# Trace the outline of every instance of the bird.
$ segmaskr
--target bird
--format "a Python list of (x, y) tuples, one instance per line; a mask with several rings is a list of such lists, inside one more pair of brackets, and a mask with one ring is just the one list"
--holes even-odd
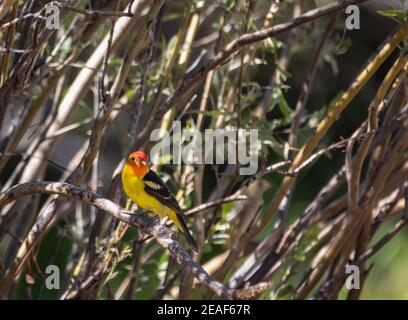
[(184, 235), (189, 245), (194, 251), (198, 252), (197, 244), (190, 233), (184, 218), (184, 214), (177, 201), (174, 196), (159, 176), (152, 170), (148, 167), (148, 155), (144, 152), (139, 150), (131, 153), (128, 157), (122, 171), (122, 183), (125, 194), (139, 207), (159, 216), (161, 218), (168, 217)]

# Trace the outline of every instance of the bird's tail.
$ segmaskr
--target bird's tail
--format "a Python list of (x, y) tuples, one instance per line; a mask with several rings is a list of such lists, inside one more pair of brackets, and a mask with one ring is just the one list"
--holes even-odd
[(173, 217), (170, 216), (170, 218), (175, 224), (180, 231), (182, 231), (188, 243), (192, 249), (196, 252), (198, 252), (198, 247), (196, 242), (193, 238), (190, 232), (184, 219), (184, 216), (182, 212), (175, 212), (175, 216)]

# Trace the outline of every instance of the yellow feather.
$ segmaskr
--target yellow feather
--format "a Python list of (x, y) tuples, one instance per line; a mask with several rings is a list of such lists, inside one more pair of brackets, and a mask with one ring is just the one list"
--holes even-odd
[[(181, 224), (175, 212), (169, 208), (164, 205), (155, 198), (151, 196), (145, 192), (144, 187), (147, 181), (143, 181), (143, 177), (135, 175), (134, 171), (130, 165), (126, 164), (122, 172), (122, 179), (124, 191), (129, 198), (139, 207), (159, 216), (161, 218), (168, 216), (173, 222), (179, 230), (183, 231)], [(155, 188), (151, 184), (150, 187)]]

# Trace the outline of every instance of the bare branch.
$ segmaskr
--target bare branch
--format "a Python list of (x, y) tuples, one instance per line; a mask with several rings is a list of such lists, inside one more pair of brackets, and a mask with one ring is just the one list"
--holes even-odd
[(167, 111), (177, 103), (184, 99), (199, 83), (205, 79), (208, 72), (217, 68), (222, 65), (230, 59), (232, 55), (239, 51), (244, 46), (258, 42), (285, 32), (320, 17), (343, 9), (349, 5), (361, 3), (368, 0), (346, 0), (339, 3), (333, 3), (311, 10), (288, 22), (258, 31), (251, 33), (244, 34), (230, 43), (212, 59), (208, 62), (207, 66), (202, 68), (196, 72), (192, 71), (191, 74), (187, 74), (182, 84), (171, 96), (167, 98), (158, 110), (151, 121), (139, 134), (137, 138), (137, 145), (141, 144), (145, 139), (152, 129)]
[[(187, 252), (176, 240), (176, 235), (169, 229), (153, 219), (149, 219), (143, 215), (135, 214), (126, 211), (115, 203), (107, 199), (103, 198), (97, 194), (81, 188), (76, 187), (67, 183), (50, 182), (42, 181), (36, 181), (17, 185), (0, 194), (0, 208), (20, 197), (36, 193), (51, 194), (57, 194), (61, 196), (85, 202), (111, 215), (117, 219), (137, 228), (146, 234), (153, 236), (158, 243), (164, 248), (168, 250), (169, 254), (178, 262), (181, 267), (186, 269), (191, 272), (198, 281), (215, 293), (219, 297), (231, 299), (250, 298), (263, 292), (269, 287), (265, 284), (261, 284), (241, 290), (232, 290), (228, 289), (222, 284), (209, 275), (201, 266), (197, 264)], [(9, 281), (2, 281), (0, 288), (0, 296), (2, 296), (8, 288)], [(11, 275), (7, 273), (5, 279), (14, 279), (15, 275)]]

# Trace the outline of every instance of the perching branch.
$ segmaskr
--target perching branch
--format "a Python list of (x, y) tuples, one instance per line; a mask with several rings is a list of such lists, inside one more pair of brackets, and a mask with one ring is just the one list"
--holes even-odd
[[(0, 194), (0, 208), (13, 201), (21, 197), (37, 193), (48, 194), (55, 194), (84, 202), (89, 204), (138, 229), (145, 234), (152, 236), (163, 248), (167, 249), (171, 257), (175, 259), (181, 267), (186, 269), (193, 274), (198, 281), (212, 291), (219, 297), (229, 299), (248, 299), (258, 295), (265, 291), (269, 286), (263, 283), (241, 290), (234, 290), (228, 289), (222, 284), (209, 275), (200, 265), (196, 263), (183, 247), (176, 241), (176, 236), (171, 230), (154, 219), (150, 219), (143, 215), (130, 213), (126, 211), (115, 203), (96, 194), (87, 190), (65, 183), (41, 181), (36, 181), (17, 185)], [(1, 282), (0, 291), (0, 298), (9, 289), (10, 281), (12, 282), (17, 274), (11, 274), (7, 273)]]

